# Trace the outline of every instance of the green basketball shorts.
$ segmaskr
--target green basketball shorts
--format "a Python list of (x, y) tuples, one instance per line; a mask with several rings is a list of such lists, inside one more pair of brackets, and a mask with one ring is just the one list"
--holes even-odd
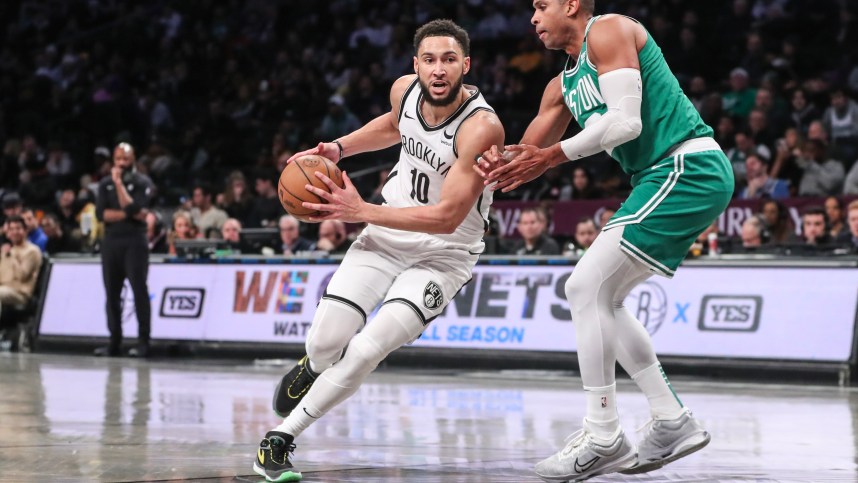
[(733, 194), (734, 180), (732, 168), (728, 159), (721, 150), (709, 150), (685, 154), (679, 154), (661, 160), (649, 168), (634, 175), (632, 179), (633, 190), (616, 214), (605, 225), (604, 230), (625, 226), (620, 248), (628, 254), (648, 266), (653, 272), (670, 278), (686, 255), (692, 243), (726, 208)]

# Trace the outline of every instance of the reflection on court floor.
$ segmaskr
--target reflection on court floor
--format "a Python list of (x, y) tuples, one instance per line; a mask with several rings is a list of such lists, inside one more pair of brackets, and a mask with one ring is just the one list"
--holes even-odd
[[(102, 360), (84, 356), (4, 354), (0, 358), (0, 481), (151, 481), (155, 480), (260, 481), (250, 470), (259, 438), (280, 421), (270, 410), (270, 396), (281, 372), (275, 367), (204, 361), (170, 361)], [(324, 417), (298, 439), (295, 460), (308, 482), (483, 482), (539, 481), (531, 472), (532, 465), (561, 446), (566, 436), (580, 427), (584, 402), (578, 378), (558, 372), (442, 372), (387, 369), (374, 374), (354, 397)], [(593, 481), (857, 481), (854, 417), (856, 392), (847, 388), (741, 384), (674, 378), (673, 385), (714, 437), (707, 449), (651, 474), (635, 476), (611, 475)], [(619, 382), (621, 423), (630, 434), (647, 421), (646, 401), (629, 382)]]

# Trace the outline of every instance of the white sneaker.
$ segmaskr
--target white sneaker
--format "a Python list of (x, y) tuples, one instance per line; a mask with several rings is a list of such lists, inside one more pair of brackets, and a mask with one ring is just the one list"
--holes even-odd
[(576, 482), (585, 480), (594, 476), (626, 470), (635, 465), (637, 453), (633, 444), (625, 435), (620, 427), (610, 442), (606, 444), (595, 441), (586, 427), (586, 420), (585, 427), (567, 438), (568, 443), (564, 448), (550, 457), (542, 461), (535, 466), (535, 472), (540, 478), (550, 481), (567, 481)]
[(686, 408), (681, 416), (672, 420), (650, 420), (641, 430), (645, 432), (643, 438), (638, 445), (638, 460), (637, 465), (621, 472), (625, 474), (636, 474), (652, 471), (701, 449), (710, 442), (710, 435)]

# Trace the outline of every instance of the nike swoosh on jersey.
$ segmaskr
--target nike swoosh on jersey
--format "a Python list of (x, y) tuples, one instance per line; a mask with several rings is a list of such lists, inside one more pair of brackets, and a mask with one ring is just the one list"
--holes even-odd
[(653, 166), (650, 169), (654, 170), (660, 168), (660, 167), (664, 167), (669, 165), (673, 165), (675, 164), (674, 161), (671, 161), (667, 162)]
[(449, 134), (445, 131), (443, 131), (443, 134), (446, 139), (452, 139), (454, 137), (455, 133), (451, 134)]
[(413, 117), (409, 115), (407, 111), (404, 111), (403, 115), (405, 115), (403, 116), (409, 119), (414, 119)]

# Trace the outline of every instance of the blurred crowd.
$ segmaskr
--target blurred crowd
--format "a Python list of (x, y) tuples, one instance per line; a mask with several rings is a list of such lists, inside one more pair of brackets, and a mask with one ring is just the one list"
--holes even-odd
[[(327, 2), (299, 2), (292, 0), (194, 0), (170, 1), (72, 0), (11, 0), (0, 3), (2, 39), (0, 46), (0, 193), (4, 219), (22, 215), (30, 240), (46, 252), (97, 251), (101, 232), (94, 214), (96, 185), (110, 174), (112, 147), (127, 141), (137, 150), (137, 170), (151, 178), (155, 187), (153, 211), (146, 220), (153, 252), (179, 253), (184, 240), (221, 239), (237, 251), (285, 253), (312, 250), (338, 252), (356, 232), (339, 224), (306, 225), (283, 215), (273, 183), (292, 153), (349, 132), (389, 109), (388, 90), (393, 79), (412, 71), (412, 37), (416, 27), (433, 18), (453, 18), (472, 35), (472, 69), (466, 81), (478, 86), (504, 122), (509, 143), (517, 142), (535, 113), (545, 84), (563, 68), (564, 54), (545, 50), (532, 31), (530, 2), (515, 0), (334, 0)], [(858, 195), (858, 5), (848, 0), (734, 0), (716, 3), (685, 0), (596, 0), (597, 11), (624, 13), (640, 20), (660, 45), (671, 68), (732, 162), (737, 180), (736, 199), (760, 199), (760, 213), (748, 222), (748, 234), (759, 228), (762, 245), (808, 239), (805, 219), (823, 218), (824, 241), (858, 247), (858, 221), (851, 223), (851, 195)], [(628, 177), (604, 154), (561, 167), (499, 199), (545, 202), (622, 197), (630, 190)], [(538, 254), (581, 253), (597, 234), (602, 221), (582, 218), (571, 240), (554, 240), (545, 233), (550, 221), (544, 209), (524, 210), (517, 221), (520, 240), (492, 243), (496, 253)], [(372, 200), (398, 156), (398, 147), (345, 160), (362, 194)], [(828, 197), (824, 205), (803, 214), (801, 230), (783, 231), (796, 239), (781, 238), (781, 219), (765, 210), (785, 212), (778, 200), (797, 196)], [(704, 235), (698, 253), (709, 250)]]

